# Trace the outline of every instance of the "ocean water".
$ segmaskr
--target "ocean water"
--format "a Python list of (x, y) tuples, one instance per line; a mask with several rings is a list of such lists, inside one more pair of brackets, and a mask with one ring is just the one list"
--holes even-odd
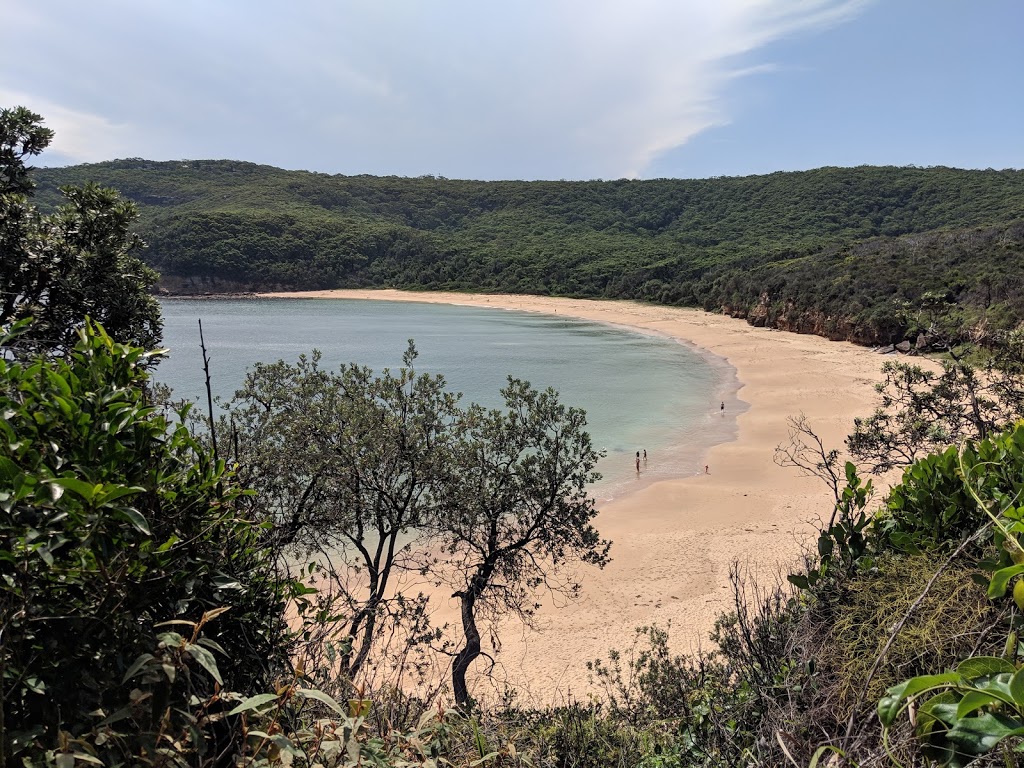
[[(499, 393), (509, 374), (541, 388), (554, 387), (563, 403), (585, 409), (594, 446), (606, 452), (597, 467), (603, 476), (591, 493), (605, 501), (657, 480), (703, 472), (705, 451), (712, 445), (735, 438), (735, 415), (745, 407), (735, 398), (737, 384), (733, 370), (722, 361), (669, 338), (586, 321), (534, 313), (433, 304), (355, 300), (269, 299), (161, 299), (164, 321), (164, 344), (171, 352), (156, 370), (155, 379), (172, 387), (175, 397), (206, 402), (197, 319), (201, 320), (211, 368), (211, 385), (215, 395), (227, 399), (243, 383), (245, 372), (254, 362), (293, 361), (316, 348), (322, 352), (321, 367), (336, 368), (339, 363), (355, 362), (375, 369), (398, 368), (410, 337), (418, 349), (417, 371), (444, 374), (450, 390), (463, 393), (463, 402), (477, 402), (492, 408), (503, 404)], [(635, 453), (646, 450), (649, 459), (635, 472)]]

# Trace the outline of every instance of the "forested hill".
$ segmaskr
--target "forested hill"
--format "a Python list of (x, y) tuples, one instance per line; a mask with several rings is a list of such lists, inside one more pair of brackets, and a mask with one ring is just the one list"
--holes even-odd
[(899, 302), (918, 300), (925, 291), (938, 292), (996, 326), (1013, 326), (1024, 317), (1024, 171), (970, 171), (942, 168), (857, 167), (702, 180), (630, 180), (574, 182), (481, 182), (444, 179), (325, 175), (230, 161), (153, 162), (136, 159), (37, 171), (39, 201), (56, 203), (58, 185), (91, 181), (116, 188), (141, 205), (140, 233), (150, 246), (144, 258), (163, 274), (163, 287), (174, 292), (379, 286), (638, 299), (727, 311), (755, 322), (867, 343), (889, 343), (913, 332), (898, 317)]

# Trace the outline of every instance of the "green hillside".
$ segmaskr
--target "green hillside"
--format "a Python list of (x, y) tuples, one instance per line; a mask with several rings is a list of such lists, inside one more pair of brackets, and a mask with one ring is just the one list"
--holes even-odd
[(968, 314), (1002, 327), (1024, 320), (1024, 295), (1019, 266), (1024, 244), (1024, 171), (969, 171), (944, 168), (858, 167), (703, 180), (484, 182), (426, 178), (334, 176), (228, 161), (153, 162), (133, 159), (38, 171), (40, 201), (56, 201), (58, 185), (92, 180), (117, 188), (141, 207), (140, 231), (150, 246), (145, 259), (163, 274), (163, 288), (175, 292), (380, 286), (637, 299), (723, 310), (762, 323), (866, 343), (892, 343), (912, 331), (898, 316), (898, 305), (932, 290), (966, 307)]

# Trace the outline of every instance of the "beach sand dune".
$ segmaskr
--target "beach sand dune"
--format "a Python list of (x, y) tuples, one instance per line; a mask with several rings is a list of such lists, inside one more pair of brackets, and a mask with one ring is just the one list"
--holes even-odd
[[(498, 675), (516, 687), (524, 704), (563, 704), (568, 696), (583, 697), (588, 689), (587, 660), (606, 658), (609, 648), (628, 649), (640, 625), (671, 626), (671, 645), (678, 653), (705, 646), (717, 615), (731, 608), (730, 565), (738, 561), (767, 580), (798, 560), (802, 548), (816, 535), (816, 521), (831, 514), (831, 492), (824, 483), (773, 462), (775, 446), (788, 440), (787, 417), (804, 414), (827, 447), (841, 448), (855, 417), (869, 414), (877, 401), (873, 386), (879, 379), (883, 358), (867, 349), (847, 343), (751, 326), (744, 321), (700, 311), (627, 302), (563, 299), (530, 296), (403, 292), (390, 290), (341, 290), (280, 294), (272, 296), (434, 302), (562, 315), (661, 333), (691, 343), (733, 365), (740, 383), (739, 398), (750, 406), (737, 417), (738, 439), (711, 448), (703, 463), (692, 476), (655, 483), (603, 505), (595, 523), (604, 537), (613, 540), (612, 561), (604, 570), (581, 568), (577, 573), (583, 588), (581, 599), (568, 605), (547, 603), (538, 614), (536, 630), (510, 623), (500, 628), (501, 649), (486, 648), (499, 661)], [(440, 612), (456, 617), (453, 605)]]

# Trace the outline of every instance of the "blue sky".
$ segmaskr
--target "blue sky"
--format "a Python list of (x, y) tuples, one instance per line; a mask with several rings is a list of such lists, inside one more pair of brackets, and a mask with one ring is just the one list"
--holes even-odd
[(227, 158), (332, 173), (491, 179), (693, 178), (860, 164), (1024, 168), (1024, 103), (1019, 96), (1024, 64), (1024, 1), (1007, 0), (524, 0), (502, 3), (473, 0), (141, 0), (8, 0), (0, 78), (0, 106), (24, 105), (42, 114), (58, 136), (40, 163), (55, 165), (130, 157), (157, 159)]

